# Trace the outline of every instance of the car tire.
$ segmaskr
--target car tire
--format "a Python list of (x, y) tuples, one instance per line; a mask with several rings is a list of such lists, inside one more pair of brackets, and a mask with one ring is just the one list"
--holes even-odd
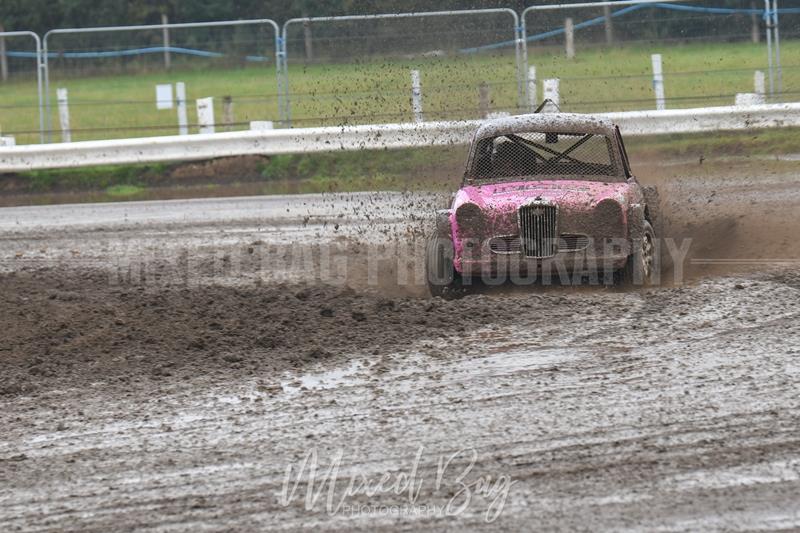
[(656, 239), (654, 230), (649, 221), (645, 220), (643, 224), (643, 229), (641, 238), (632, 240), (633, 248), (631, 253), (628, 257), (625, 267), (617, 273), (617, 284), (627, 286), (649, 286), (655, 283), (658, 258), (657, 259)]
[(448, 238), (436, 235), (428, 239), (426, 250), (426, 280), (429, 291), (432, 297), (452, 298), (458, 296), (462, 291), (461, 275), (456, 271), (453, 263), (454, 251), (452, 240)]

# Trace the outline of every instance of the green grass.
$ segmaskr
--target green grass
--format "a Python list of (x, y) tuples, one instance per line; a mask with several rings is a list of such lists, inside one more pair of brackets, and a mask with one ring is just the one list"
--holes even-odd
[(778, 129), (761, 129), (752, 131), (662, 135), (641, 137), (628, 137), (625, 142), (627, 150), (633, 159), (655, 161), (667, 158), (692, 158), (702, 156), (708, 158), (712, 157), (721, 158), (728, 156), (784, 156), (790, 154), (794, 155), (800, 153), (800, 128), (780, 128)]
[[(247, 177), (232, 164), (221, 174), (210, 175), (206, 172), (195, 176), (181, 164), (159, 165), (112, 166), (79, 169), (52, 170), (24, 173), (14, 177), (14, 187), (5, 191), (11, 194), (44, 195), (63, 192), (84, 194), (86, 200), (105, 201), (132, 199), (159, 198), (162, 191), (172, 191), (169, 197), (190, 197), (196, 195), (280, 194), (374, 190), (452, 189), (460, 180), (467, 152), (467, 146), (417, 148), (413, 149), (366, 151), (277, 156), (265, 159)], [(797, 153), (800, 149), (800, 128), (782, 128), (743, 132), (725, 132), (712, 135), (694, 134), (627, 138), (626, 144), (635, 169), (661, 161), (682, 160), (695, 163), (699, 157), (709, 161), (729, 162), (731, 156), (777, 156)]]
[[(497, 110), (514, 110), (517, 98), (513, 55), (506, 54), (332, 64), (294, 65), (289, 66), (294, 126), (410, 120), (410, 70), (417, 67), (422, 73), (425, 111), (429, 119), (475, 117), (478, 109), (478, 85), (485, 81), (491, 85), (492, 107)], [(560, 48), (532, 47), (529, 52), (529, 63), (537, 66), (538, 78), (561, 77), (562, 110), (587, 112), (653, 108), (650, 54), (657, 52), (663, 55), (666, 94), (671, 107), (732, 104), (734, 93), (753, 91), (753, 70), (766, 68), (766, 45), (747, 43), (666, 44), (638, 45), (610, 48), (580, 48), (575, 59), (567, 61)], [(73, 140), (176, 134), (176, 112), (155, 109), (155, 84), (182, 81), (187, 84), (190, 122), (195, 118), (193, 103), (197, 97), (216, 96), (217, 124), (222, 122), (222, 96), (232, 95), (238, 130), (253, 120), (278, 120), (276, 76), (273, 66), (225, 69), (216, 62), (212, 68), (168, 72), (84, 77), (54, 69), (50, 77), (53, 103), (57, 86), (69, 89)], [(20, 144), (38, 141), (35, 82), (22, 80), (0, 85), (0, 131), (16, 135)], [(800, 92), (800, 41), (784, 39), (781, 44), (785, 92)], [(58, 129), (58, 115), (53, 109), (52, 124)]]
[(129, 199), (141, 195), (146, 189), (143, 187), (135, 185), (113, 185), (115, 186), (108, 187), (105, 192), (112, 198), (119, 199)]
[(20, 175), (26, 178), (27, 187), (26, 192), (97, 190), (120, 188), (119, 191), (125, 191), (126, 186), (136, 187), (151, 178), (156, 178), (163, 174), (167, 166), (160, 164), (147, 165), (103, 166), (73, 169), (50, 170), (32, 171)]

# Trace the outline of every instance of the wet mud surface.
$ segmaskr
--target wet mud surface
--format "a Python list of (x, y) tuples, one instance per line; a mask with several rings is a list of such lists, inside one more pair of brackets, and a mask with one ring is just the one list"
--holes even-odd
[[(800, 407), (796, 392), (800, 383), (800, 247), (795, 239), (798, 177), (788, 171), (764, 176), (731, 170), (694, 180), (678, 176), (660, 184), (666, 236), (693, 239), (677, 284), (671, 267), (666, 286), (632, 291), (596, 287), (500, 288), (452, 301), (425, 298), (416, 258), (429, 213), (446, 197), (392, 193), (0, 209), (0, 426), (0, 530), (207, 530), (301, 529), (360, 530), (481, 528), (500, 531), (576, 529), (695, 530), (795, 529), (800, 526)], [(314, 506), (305, 506), (308, 471), (293, 498), (283, 498), (287, 465), (297, 469), (313, 449), (324, 467), (340, 462), (333, 508), (326, 506), (328, 486)], [(417, 491), (346, 492), (350, 478), (373, 479), (414, 470)], [(412, 513), (363, 512), (368, 508), (411, 505)]]

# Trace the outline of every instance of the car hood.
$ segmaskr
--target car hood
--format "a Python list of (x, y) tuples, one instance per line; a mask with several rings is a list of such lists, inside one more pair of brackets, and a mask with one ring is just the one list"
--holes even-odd
[(529, 181), (509, 182), (463, 187), (456, 197), (453, 208), (467, 202), (472, 202), (482, 208), (504, 210), (517, 207), (533, 200), (539, 199), (557, 204), (561, 206), (592, 207), (601, 201), (609, 198), (621, 203), (625, 202), (629, 186), (628, 182), (605, 182), (577, 180), (547, 180), (543, 181)]

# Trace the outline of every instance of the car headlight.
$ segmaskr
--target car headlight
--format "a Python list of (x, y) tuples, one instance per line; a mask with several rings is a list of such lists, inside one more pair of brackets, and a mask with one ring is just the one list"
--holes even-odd
[(614, 200), (610, 199), (605, 199), (597, 204), (594, 211), (597, 225), (602, 228), (608, 228), (613, 230), (607, 234), (613, 234), (617, 233), (622, 224), (622, 208), (620, 204)]
[(471, 234), (479, 233), (482, 229), (484, 225), (484, 218), (482, 210), (475, 203), (465, 203), (458, 208), (456, 212), (456, 220), (460, 232), (465, 231)]

